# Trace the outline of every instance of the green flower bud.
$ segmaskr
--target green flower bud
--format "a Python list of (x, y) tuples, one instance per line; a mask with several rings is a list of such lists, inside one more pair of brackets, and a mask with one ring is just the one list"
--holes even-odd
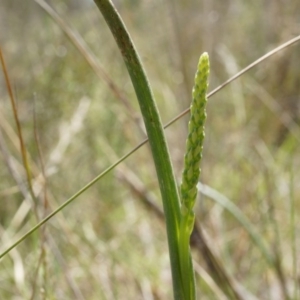
[(192, 94), (193, 98), (190, 111), (191, 112), (191, 116), (188, 127), (189, 127), (189, 133), (186, 145), (186, 152), (184, 162), (184, 168), (181, 189), (181, 195), (182, 205), (192, 211), (197, 194), (195, 187), (199, 178), (200, 172), (200, 163), (202, 156), (203, 142), (205, 134), (204, 133), (204, 125), (206, 118), (206, 111), (205, 111), (207, 99), (206, 93), (207, 93), (209, 69), (209, 58), (207, 53), (203, 53), (200, 58), (195, 78), (195, 83)]

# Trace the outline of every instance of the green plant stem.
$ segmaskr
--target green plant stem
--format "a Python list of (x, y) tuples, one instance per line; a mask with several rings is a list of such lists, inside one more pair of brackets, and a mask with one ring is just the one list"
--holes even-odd
[(196, 294), (194, 280), (194, 274), (189, 243), (191, 234), (194, 227), (195, 215), (193, 210), (197, 195), (197, 190), (196, 186), (199, 179), (200, 171), (200, 164), (203, 150), (204, 132), (204, 126), (206, 118), (206, 112), (207, 94), (209, 70), (209, 55), (205, 52), (200, 57), (195, 76), (195, 80), (192, 94), (191, 115), (188, 127), (189, 129), (188, 137), (186, 143), (186, 150), (184, 158), (184, 168), (182, 176), (182, 182), (180, 187), (181, 205), (180, 236), (179, 240), (180, 244), (179, 252), (180, 256), (180, 262), (183, 285), (187, 299), (196, 299)]
[(190, 248), (190, 238), (194, 225), (195, 216), (194, 212), (190, 212), (186, 215), (181, 217), (180, 230), (180, 244), (179, 248), (180, 260), (180, 264), (182, 277), (182, 281), (186, 299), (192, 300), (196, 298), (195, 283), (194, 272), (191, 255)]
[(115, 9), (111, 1), (105, 0), (94, 0), (105, 19), (118, 45), (130, 76), (137, 96), (147, 132), (158, 178), (163, 204), (165, 214), (172, 274), (174, 295), (175, 299), (184, 299), (180, 273), (178, 243), (180, 212), (180, 204), (178, 191), (165, 138), (162, 124), (160, 118), (148, 81), (137, 52), (131, 39), (119, 15)]

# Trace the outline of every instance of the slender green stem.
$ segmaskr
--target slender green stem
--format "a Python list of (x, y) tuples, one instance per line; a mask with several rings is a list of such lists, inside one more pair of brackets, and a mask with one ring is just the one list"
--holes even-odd
[(184, 168), (182, 176), (182, 182), (180, 187), (181, 205), (180, 238), (179, 236), (180, 246), (179, 250), (180, 258), (180, 263), (183, 285), (187, 299), (193, 300), (196, 298), (196, 294), (194, 280), (194, 274), (189, 245), (190, 238), (194, 225), (195, 215), (193, 210), (197, 194), (197, 188), (196, 186), (199, 179), (204, 137), (204, 126), (206, 118), (207, 89), (208, 85), (209, 65), (209, 58), (207, 53), (203, 53), (200, 57), (195, 78), (195, 82), (192, 94), (193, 98), (190, 111), (191, 111), (191, 115), (189, 123), (189, 132), (186, 144), (186, 150), (184, 160)]
[(166, 219), (166, 223), (172, 274), (174, 295), (175, 299), (184, 299), (180, 273), (179, 261), (178, 238), (179, 234), (180, 204), (178, 191), (164, 134), (162, 123), (145, 73), (134, 45), (119, 15), (115, 9), (111, 1), (107, 0), (94, 0), (105, 19), (118, 45), (130, 76), (136, 93), (144, 120), (155, 165), (160, 187)]
[(181, 216), (180, 229), (180, 244), (179, 248), (180, 258), (180, 265), (182, 277), (182, 282), (186, 298), (184, 299), (192, 300), (196, 299), (195, 280), (194, 275), (194, 271), (191, 257), (190, 248), (190, 238), (192, 231), (194, 227), (195, 214), (193, 212), (189, 212), (185, 217)]
[(300, 299), (296, 296), (298, 296), (299, 288), (299, 284), (297, 284), (297, 267), (298, 263), (297, 254), (296, 233), (296, 227), (295, 212), (296, 210), (295, 205), (294, 184), (294, 173), (293, 166), (291, 163), (290, 168), (290, 184), (289, 188), (290, 192), (290, 226), (291, 237), (292, 253), (292, 276), (294, 280), (295, 284), (293, 292), (293, 299)]

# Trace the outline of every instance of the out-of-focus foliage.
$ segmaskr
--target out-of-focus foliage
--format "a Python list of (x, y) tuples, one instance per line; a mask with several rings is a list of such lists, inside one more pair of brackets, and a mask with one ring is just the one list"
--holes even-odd
[[(26, 182), (10, 103), (3, 76), (0, 76), (0, 177), (0, 219), (1, 251), (32, 226), (144, 138), (144, 132), (135, 95), (122, 60), (111, 34), (95, 5), (90, 1), (47, 1), (69, 26), (81, 36), (97, 58), (99, 63), (124, 97), (119, 97), (91, 68), (84, 57), (67, 37), (61, 28), (36, 1), (1, 0), (0, 15), (0, 43), (18, 105), (18, 111), (32, 170), (37, 199), (34, 204), (29, 198), (23, 199)], [(299, 85), (300, 45), (296, 44), (272, 57), (209, 99), (201, 181), (222, 193), (232, 200), (252, 223), (254, 228), (263, 238), (269, 250), (280, 262), (277, 273), (268, 266), (246, 232), (230, 214), (205, 196), (200, 196), (197, 206), (197, 216), (209, 243), (225, 269), (244, 290), (241, 294), (247, 300), (246, 291), (261, 299), (285, 299), (287, 293), (294, 295), (297, 273), (295, 256), (300, 246), (293, 233), (300, 230), (299, 224), (293, 225), (293, 213), (299, 216), (300, 172), (299, 146), (300, 136), (300, 106)], [(170, 299), (172, 289), (164, 224), (144, 202), (151, 197), (157, 205), (161, 204), (149, 146), (145, 146), (46, 224), (45, 231), (35, 233), (0, 262), (0, 299), (117, 299)], [(237, 1), (232, 0), (150, 1), (116, 1), (116, 5), (136, 45), (148, 74), (162, 118), (166, 122), (190, 105), (193, 79), (200, 52), (208, 51), (211, 63), (210, 89), (214, 88), (256, 59), (300, 32), (300, 1)], [(176, 174), (179, 179), (182, 170), (188, 118), (184, 117), (166, 131)], [(217, 299), (217, 287), (208, 284), (202, 272), (197, 278), (198, 291), (202, 299)], [(195, 248), (194, 260), (212, 276), (203, 255)], [(46, 181), (41, 174), (42, 166), (34, 131), (38, 133)]]

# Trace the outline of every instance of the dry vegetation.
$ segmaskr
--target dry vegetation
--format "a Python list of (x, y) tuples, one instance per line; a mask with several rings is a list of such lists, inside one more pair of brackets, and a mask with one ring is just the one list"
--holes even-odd
[[(0, 17), (0, 42), (17, 103), (18, 113), (33, 179), (34, 200), (30, 197), (15, 123), (4, 77), (0, 76), (0, 220), (1, 252), (45, 216), (142, 140), (145, 135), (134, 91), (115, 43), (96, 6), (90, 1), (68, 0), (54, 0), (46, 2), (61, 16), (61, 21), (50, 16), (42, 0), (1, 0)], [(197, 230), (192, 239), (199, 299), (300, 299), (299, 230), (300, 160), (299, 153), (300, 131), (300, 44), (295, 44), (264, 62), (209, 99), (201, 182), (220, 192), (217, 196), (209, 195), (207, 188), (199, 197), (197, 205)], [(172, 292), (168, 252), (159, 191), (150, 151), (146, 144), (48, 222), (40, 231), (33, 234), (0, 261), (0, 299), (171, 299)], [(204, 51), (209, 52), (211, 64), (210, 89), (214, 88), (265, 53), (300, 33), (300, 1), (240, 1), (236, 0), (148, 1), (117, 1), (117, 6), (133, 38), (148, 74), (164, 124), (190, 105), (194, 72), (199, 56)], [(188, 118), (184, 117), (166, 130), (170, 150), (177, 178), (181, 176)], [(273, 259), (273, 265), (267, 262), (260, 249), (249, 236), (249, 232), (228, 209), (216, 202), (223, 195), (239, 208), (238, 215), (247, 220)]]

